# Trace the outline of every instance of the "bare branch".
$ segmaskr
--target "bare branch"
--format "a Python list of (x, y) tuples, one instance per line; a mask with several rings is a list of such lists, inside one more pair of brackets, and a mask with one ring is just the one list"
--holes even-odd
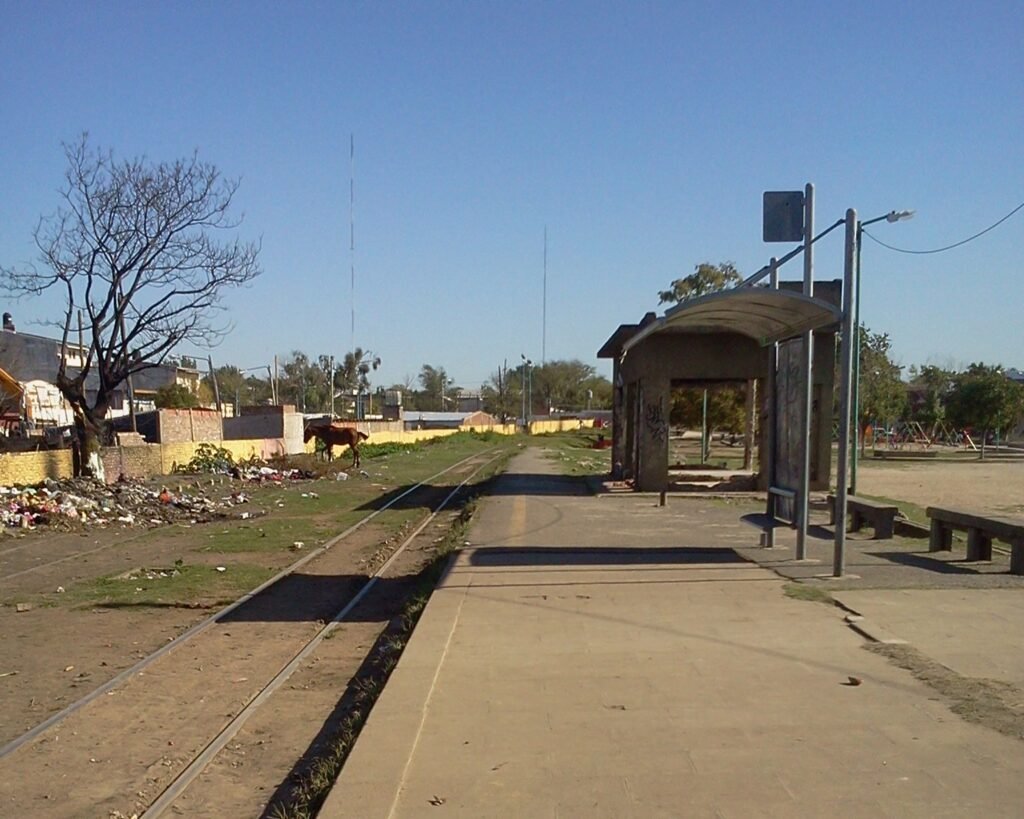
[[(231, 326), (215, 321), (224, 309), (221, 299), (226, 289), (245, 285), (259, 275), (260, 243), (245, 243), (234, 237), (223, 243), (216, 235), (234, 231), (242, 222), (230, 213), (239, 182), (224, 178), (216, 167), (200, 160), (198, 154), (172, 162), (153, 162), (146, 159), (116, 160), (111, 152), (92, 148), (85, 133), (77, 141), (64, 145), (67, 167), (57, 212), (40, 220), (34, 232), (39, 264), (20, 269), (0, 267), (0, 286), (15, 296), (37, 296), (60, 283), (67, 299), (60, 323), (64, 344), (67, 348), (78, 310), (87, 314), (89, 336), (81, 379), (94, 369), (101, 383), (93, 408), (105, 410), (114, 389), (131, 373), (159, 363), (181, 342), (212, 347)], [(70, 384), (63, 363), (60, 378)]]

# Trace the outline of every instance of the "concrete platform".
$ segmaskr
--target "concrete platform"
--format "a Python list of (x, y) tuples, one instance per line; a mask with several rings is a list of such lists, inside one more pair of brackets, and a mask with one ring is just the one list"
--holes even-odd
[(458, 553), (375, 707), (320, 817), (482, 817), (1019, 816), (1024, 799), (1024, 744), (959, 718), (924, 684), (864, 647), (865, 639), (846, 625), (840, 608), (787, 598), (779, 575), (744, 559), (734, 550), (755, 546), (758, 535), (728, 502), (690, 500), (661, 507), (651, 498), (581, 495), (579, 483), (551, 476), (549, 463), (534, 450), (525, 452), (486, 501), (471, 534), (472, 547)]

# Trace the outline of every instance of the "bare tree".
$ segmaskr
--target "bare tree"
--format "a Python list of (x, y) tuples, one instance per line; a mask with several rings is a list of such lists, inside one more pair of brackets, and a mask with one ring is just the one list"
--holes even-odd
[[(116, 389), (132, 374), (159, 365), (182, 341), (209, 348), (231, 328), (216, 323), (223, 290), (247, 283), (261, 273), (258, 263), (259, 244), (231, 239), (221, 245), (212, 234), (237, 228), (241, 220), (228, 215), (239, 181), (225, 179), (214, 165), (199, 161), (197, 154), (171, 163), (154, 163), (145, 159), (115, 160), (112, 153), (90, 148), (86, 133), (76, 143), (64, 145), (68, 164), (59, 209), (51, 216), (41, 218), (34, 233), (41, 266), (21, 270), (0, 268), (0, 283), (16, 296), (38, 295), (53, 287), (64, 292), (65, 313), (56, 323), (61, 329), (63, 351), (55, 383), (73, 408), (81, 451), (76, 472), (103, 477), (99, 456), (100, 430)], [(69, 365), (67, 351), (77, 347), (73, 331), (80, 313), (84, 313), (84, 336), (75, 365)]]

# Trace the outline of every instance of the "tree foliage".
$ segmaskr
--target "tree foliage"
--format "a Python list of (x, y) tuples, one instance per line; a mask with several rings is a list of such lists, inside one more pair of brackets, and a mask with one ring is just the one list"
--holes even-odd
[(612, 385), (608, 379), (597, 374), (595, 368), (576, 359), (550, 361), (540, 365), (520, 365), (514, 369), (500, 368), (482, 388), (485, 410), (503, 419), (517, 417), (523, 412), (524, 398), (532, 404), (528, 409), (530, 415), (547, 415), (553, 413), (571, 413), (589, 409), (605, 409), (611, 407)]
[[(217, 322), (224, 290), (251, 282), (259, 273), (259, 244), (230, 239), (223, 244), (215, 240), (215, 234), (236, 229), (240, 221), (228, 215), (239, 183), (224, 178), (216, 167), (193, 156), (182, 160), (155, 163), (145, 159), (116, 160), (112, 153), (91, 148), (86, 135), (64, 148), (68, 165), (59, 208), (52, 216), (41, 219), (33, 235), (40, 254), (38, 267), (0, 269), (2, 285), (16, 296), (36, 296), (54, 288), (63, 295), (63, 317), (54, 322), (61, 330), (64, 349), (72, 348), (80, 315), (85, 320), (81, 367), (71, 367), (62, 356), (55, 382), (73, 410), (86, 457), (76, 464), (78, 473), (103, 471), (98, 455), (100, 429), (116, 390), (130, 375), (159, 364), (183, 341), (206, 347), (218, 341), (229, 327)], [(93, 373), (97, 377), (86, 389), (86, 379)]]
[(956, 372), (932, 365), (925, 365), (920, 367), (912, 366), (910, 370), (910, 381), (908, 387), (908, 407), (910, 419), (921, 423), (926, 429), (930, 429), (946, 419), (945, 405), (952, 390)]
[[(738, 387), (726, 384), (708, 386), (708, 408), (707, 419), (709, 432), (718, 431), (740, 434), (744, 432), (746, 416), (746, 386)], [(671, 425), (688, 429), (701, 429), (703, 421), (703, 406), (704, 388), (694, 386), (674, 389), (671, 394), (671, 401), (669, 421)]]
[(863, 430), (868, 423), (875, 422), (888, 426), (905, 416), (907, 405), (907, 387), (901, 379), (902, 368), (891, 360), (891, 341), (888, 334), (872, 332), (862, 325), (859, 330), (860, 357), (858, 407), (858, 429)]
[(428, 364), (423, 364), (418, 378), (427, 404), (433, 409), (440, 411), (453, 410), (455, 408), (452, 402), (459, 389), (448, 376), (444, 367), (438, 367)]
[[(742, 276), (732, 262), (725, 261), (716, 265), (706, 262), (696, 265), (694, 274), (672, 281), (670, 289), (659, 292), (659, 303), (681, 303), (723, 290), (742, 281)], [(709, 393), (708, 410), (708, 428), (738, 433), (744, 429), (745, 409), (745, 388), (737, 388), (728, 384), (714, 387)], [(689, 387), (673, 391), (669, 423), (688, 428), (701, 427), (703, 420), (703, 388)]]
[(371, 386), (369, 375), (381, 366), (382, 360), (371, 351), (357, 346), (353, 351), (347, 352), (336, 365), (335, 385), (339, 390), (355, 393), (365, 394), (370, 392)]
[(193, 408), (201, 405), (199, 397), (185, 386), (177, 383), (158, 388), (154, 401), (156, 408)]
[(947, 400), (946, 412), (950, 420), (957, 425), (971, 428), (982, 433), (981, 458), (985, 457), (985, 442), (990, 432), (1006, 430), (1018, 421), (1024, 411), (1024, 387), (1008, 378), (1000, 365), (990, 366), (983, 363), (972, 363), (966, 371), (957, 375)]
[(678, 303), (698, 298), (727, 288), (742, 281), (742, 277), (732, 262), (725, 261), (716, 265), (706, 262), (696, 265), (695, 272), (687, 276), (673, 281), (668, 290), (659, 291), (659, 303)]

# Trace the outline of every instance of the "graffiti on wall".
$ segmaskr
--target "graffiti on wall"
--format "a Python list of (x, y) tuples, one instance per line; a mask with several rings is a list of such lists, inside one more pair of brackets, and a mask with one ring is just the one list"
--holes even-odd
[(654, 440), (660, 442), (666, 442), (668, 434), (668, 424), (662, 406), (663, 401), (659, 401), (654, 403), (647, 403), (645, 409), (645, 420), (648, 436)]

